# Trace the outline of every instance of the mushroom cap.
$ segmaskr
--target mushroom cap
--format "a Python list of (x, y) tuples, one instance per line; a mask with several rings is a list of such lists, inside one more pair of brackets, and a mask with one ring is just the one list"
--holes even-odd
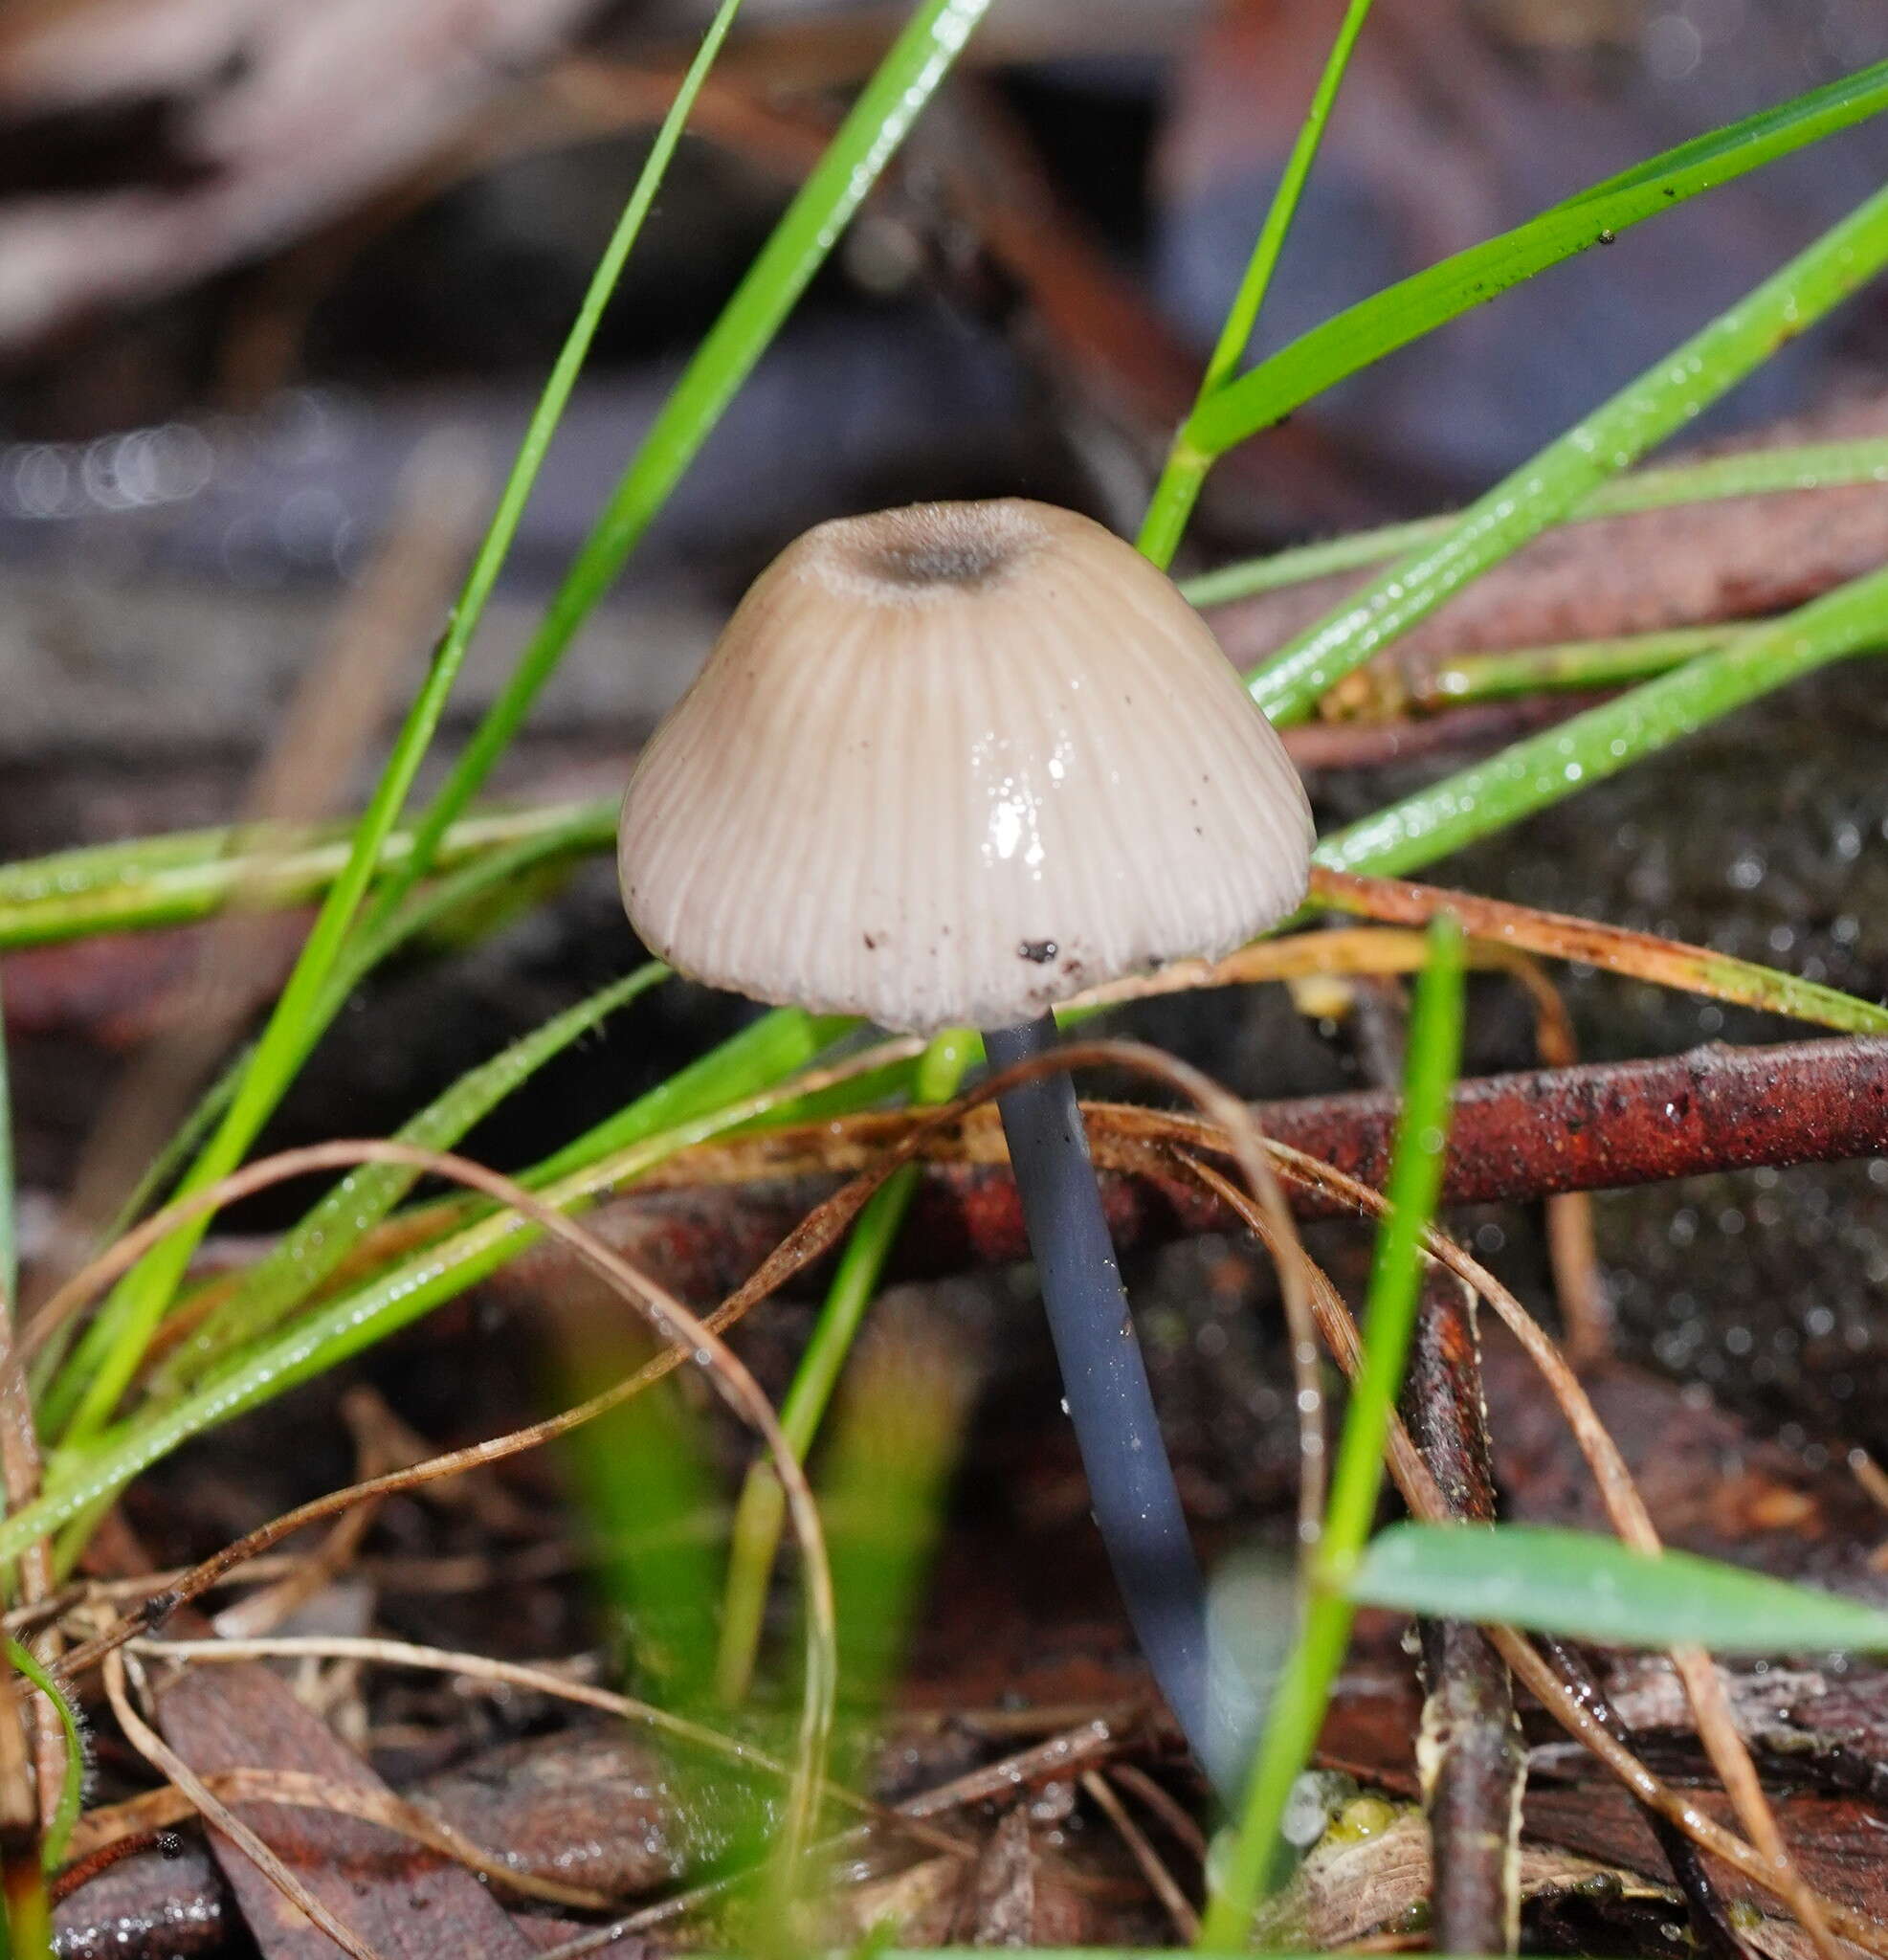
[(1306, 888), (1313, 827), (1305, 792), (1280, 743), (1201, 619), (1167, 578), (1130, 546), (1086, 517), (1031, 501), (922, 504), (815, 526), (777, 557), (743, 598), (692, 687), (653, 736), (628, 787), (618, 838), (622, 891), (631, 922), (649, 947), (693, 978), (764, 1001), (861, 1015), (894, 1030), (1011, 1026), (1093, 986), (1184, 956), (1218, 957), (1297, 908)]

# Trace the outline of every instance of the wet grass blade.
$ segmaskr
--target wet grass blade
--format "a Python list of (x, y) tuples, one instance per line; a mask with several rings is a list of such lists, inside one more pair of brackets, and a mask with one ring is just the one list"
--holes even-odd
[(853, 107), (717, 321), (703, 339), (600, 514), (518, 664), (422, 818), (404, 880), (422, 875), (448, 829), (468, 806), (523, 722), (579, 628), (605, 593), (940, 83), (988, 7), (990, 0), (923, 0)]
[[(1370, 10), (1371, 0), (1350, 0), (1332, 48), (1200, 383), (1195, 411), (1224, 390), (1249, 348), (1264, 301), (1357, 40)], [(1213, 457), (1189, 440), (1185, 426), (1174, 438), (1150, 501), (1137, 543), (1144, 554), (1164, 569), (1172, 562)]]
[[(238, 889), (253, 907), (282, 907), (321, 899), (348, 861), (348, 830), (323, 827), (284, 837), (277, 833), (224, 827), (72, 851), (0, 868), (0, 950), (107, 933), (167, 927), (198, 922), (218, 913)], [(478, 814), (455, 825), (442, 842), (432, 868), (434, 875), (469, 867), (505, 852), (519, 851), (518, 867), (593, 851), (614, 840), (616, 799), (595, 799)], [(393, 873), (411, 858), (412, 834), (397, 828), (383, 840), (375, 874)], [(390, 921), (359, 940), (384, 945)]]
[(1888, 189), (1875, 195), (1757, 289), (1498, 484), (1460, 515), (1446, 535), (1394, 564), (1250, 674), (1253, 696), (1276, 723), (1301, 719), (1325, 691), (1439, 607), (1445, 600), (1552, 524), (1767, 359), (1777, 346), (1832, 309), (1888, 263)]
[(1506, 749), (1320, 841), (1315, 861), (1331, 869), (1395, 875), (1428, 864), (1631, 766), (1767, 692), (1888, 638), (1888, 568), (1841, 587), (1712, 653)]
[[(149, 1400), (164, 1401), (184, 1391), (231, 1351), (260, 1339), (281, 1323), (330, 1276), (359, 1242), (405, 1197), (420, 1174), (409, 1167), (368, 1163), (346, 1175), (277, 1242), (158, 1371), (151, 1384)], [(648, 964), (532, 1031), (459, 1079), (396, 1133), (397, 1140), (433, 1149), (452, 1149), (467, 1132), (549, 1061), (669, 974), (665, 967)]]
[[(1850, 441), (1752, 450), (1695, 462), (1635, 471), (1600, 484), (1565, 515), (1563, 522), (1584, 522), (1759, 495), (1888, 482), (1888, 439), (1861, 438)], [(1458, 519), (1451, 514), (1351, 533), (1230, 565), (1182, 582), (1181, 591), (1197, 607), (1208, 607), (1383, 562), (1445, 537)], [(5, 895), (5, 872), (0, 870), (0, 898)]]
[(1888, 108), (1888, 64), (1884, 62), (1681, 145), (1557, 205), (1527, 223), (1385, 289), (1297, 340), (1204, 402), (1189, 419), (1183, 439), (1214, 457), (1278, 420), (1338, 382), (1547, 267), (1602, 242), (1616, 233)]
[(1350, 1601), (1421, 1615), (1506, 1625), (1620, 1646), (1658, 1649), (1687, 1642), (1723, 1653), (1888, 1652), (1888, 1614), (1855, 1600), (1681, 1551), (1643, 1554), (1608, 1536), (1554, 1527), (1516, 1526), (1476, 1526), (1405, 1523), (1388, 1527), (1372, 1542), (1347, 1582)]

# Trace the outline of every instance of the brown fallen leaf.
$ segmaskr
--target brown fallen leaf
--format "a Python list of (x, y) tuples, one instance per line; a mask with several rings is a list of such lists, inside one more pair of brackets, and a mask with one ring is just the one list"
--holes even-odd
[[(433, 1960), (455, 1951), (492, 1960), (525, 1960), (533, 1949), (481, 1882), (466, 1868), (371, 1823), (329, 1813), (271, 1804), (238, 1805), (239, 1817), (300, 1878), (311, 1893), (389, 1960)], [(390, 1793), (377, 1776), (307, 1710), (277, 1676), (260, 1664), (235, 1664), (214, 1670), (186, 1669), (158, 1692), (159, 1720), (167, 1743), (200, 1774), (253, 1768), (299, 1771), (366, 1793)], [(336, 1945), (293, 1909), (252, 1861), (212, 1833), (211, 1846), (265, 1960), (335, 1960)]]

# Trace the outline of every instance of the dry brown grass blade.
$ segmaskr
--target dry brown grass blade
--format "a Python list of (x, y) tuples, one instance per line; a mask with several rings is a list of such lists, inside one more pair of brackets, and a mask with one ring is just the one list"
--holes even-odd
[(167, 1207), (94, 1261), (50, 1303), (44, 1318), (65, 1313), (104, 1286), (180, 1224), (244, 1192), (301, 1172), (375, 1161), (415, 1168), (479, 1192), (560, 1240), (624, 1298), (680, 1360), (692, 1355), (733, 1412), (761, 1436), (783, 1485), (804, 1566), (803, 1600), (807, 1618), (806, 1689), (794, 1769), (780, 1833), (782, 1866), (792, 1870), (811, 1837), (833, 1707), (836, 1640), (831, 1577), (816, 1508), (803, 1469), (782, 1432), (771, 1405), (743, 1363), (682, 1303), (572, 1219), (509, 1178), (462, 1157), (384, 1140), (363, 1140), (281, 1153)]
[(242, 1822), (138, 1714), (128, 1691), (123, 1655), (115, 1652), (106, 1658), (104, 1672), (106, 1691), (121, 1728), (134, 1748), (186, 1796), (207, 1822), (235, 1844), (281, 1894), (354, 1960), (383, 1960), (381, 1956), (330, 1911), (249, 1826)]
[[(1744, 1744), (1735, 1726), (1716, 1665), (1702, 1650), (1677, 1647), (1670, 1652), (1690, 1702), (1700, 1739), (1756, 1848), (1743, 1846), (1739, 1868), (1788, 1903), (1827, 1960), (1833, 1960), (1832, 1932), (1844, 1910), (1814, 1892), (1791, 1861)], [(1593, 1475), (1609, 1517), (1626, 1544), (1654, 1554), (1662, 1548), (1628, 1469), (1574, 1373), (1538, 1325), (1503, 1284), (1452, 1240), (1431, 1229), (1424, 1249), (1493, 1305), (1543, 1373)], [(1277, 1145), (1270, 1147), (1282, 1173), (1337, 1192), (1366, 1214), (1382, 1215), (1388, 1206), (1382, 1194), (1302, 1154)], [(1394, 1430), (1391, 1467), (1407, 1498), (1419, 1486), (1437, 1508), (1410, 1505), (1424, 1516), (1446, 1520), (1450, 1513), (1399, 1421)], [(1356, 1333), (1346, 1309), (1323, 1321), (1326, 1337), (1348, 1374), (1356, 1369)], [(1261, 1230), (1233, 1183), (1211, 1166), (1182, 1151), (1188, 1169)], [(1708, 1850), (1726, 1857), (1720, 1843), (1702, 1838), (1693, 1826), (1709, 1821), (1659, 1784), (1659, 1807)], [(1557, 1684), (1556, 1711), (1577, 1704), (1524, 1640), (1520, 1643), (1539, 1665), (1525, 1679), (1538, 1695), (1540, 1674)], [(1874, 1951), (1883, 1950), (1881, 1929), (1862, 1937), (1852, 1927), (1866, 1923), (1851, 1913), (1842, 1932)], [(1606, 1758), (1616, 1769), (1621, 1756), (1650, 1777), (1609, 1735)], [(1509, 1644), (1497, 1640), (1505, 1659), (1516, 1665)], [(1649, 1803), (1655, 1801), (1628, 1777), (1629, 1785)]]
[(1791, 1011), (1777, 1001), (1768, 970), (1703, 947), (1644, 932), (1452, 890), (1313, 867), (1310, 885), (1311, 902), (1344, 914), (1367, 917), (1397, 927), (1420, 928), (1444, 911), (1455, 916), (1469, 938), (1563, 961), (1576, 962), (1676, 991), (1778, 1013)]
[(1203, 1867), (1209, 1855), (1208, 1841), (1197, 1821), (1167, 1790), (1138, 1767), (1128, 1762), (1115, 1765), (1110, 1772), (1114, 1784), (1132, 1793), (1159, 1817), (1167, 1831)]
[(1150, 1842), (1129, 1815), (1104, 1774), (1097, 1770), (1083, 1773), (1080, 1787), (1107, 1818), (1164, 1907), (1180, 1941), (1190, 1946), (1197, 1938), (1200, 1928), (1199, 1916)]

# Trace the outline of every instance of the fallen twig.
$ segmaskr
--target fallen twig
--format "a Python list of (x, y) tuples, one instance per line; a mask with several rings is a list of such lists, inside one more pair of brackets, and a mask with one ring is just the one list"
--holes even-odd
[[(1513, 1952), (1518, 1942), (1520, 1903), (1518, 1836), (1525, 1760), (1507, 1669), (1481, 1631), (1467, 1621), (1424, 1621), (1420, 1629), (1427, 1691), (1419, 1760), (1431, 1830), (1435, 1943), (1438, 1950), (1463, 1954)], [(1456, 1517), (1493, 1524), (1496, 1506), (1480, 1371), (1474, 1292), (1454, 1276), (1433, 1267), (1426, 1276), (1404, 1396), (1405, 1419)]]
[[(1616, 1189), (1744, 1168), (1851, 1160), (1888, 1151), (1888, 1037), (1863, 1036), (1740, 1049), (1712, 1045), (1678, 1057), (1464, 1079), (1453, 1101), (1443, 1202), (1533, 1201), (1556, 1192)], [(842, 1176), (873, 1165), (913, 1124), (903, 1114), (868, 1116), (683, 1152), (589, 1219), (599, 1235), (693, 1298), (720, 1298), (741, 1287)], [(1028, 1258), (1023, 1223), (995, 1125), (973, 1119), (931, 1134), (924, 1147), (925, 1170), (895, 1260), (901, 1277), (933, 1277)], [(1388, 1092), (1357, 1092), (1256, 1105), (1262, 1133), (1375, 1186), (1384, 1177), (1398, 1100)], [(1103, 1183), (1116, 1247), (1124, 1252), (1237, 1226), (1236, 1217), (1197, 1186), (1158, 1173), (1108, 1173)], [(1088, 1124), (1097, 1136), (1160, 1137), (1212, 1147), (1189, 1120), (1134, 1107), (1088, 1104)], [(568, 1268), (545, 1248), (528, 1253), (489, 1283), (506, 1292), (532, 1294)], [(1329, 1193), (1292, 1186), (1286, 1195), (1299, 1217), (1338, 1215), (1348, 1209)]]

